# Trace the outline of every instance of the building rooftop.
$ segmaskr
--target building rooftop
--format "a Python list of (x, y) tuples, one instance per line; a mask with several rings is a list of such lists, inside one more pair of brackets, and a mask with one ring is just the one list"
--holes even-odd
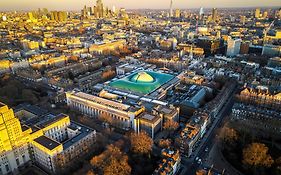
[(131, 107), (130, 106), (125, 104), (106, 99), (92, 95), (81, 92), (76, 92), (71, 95), (74, 95), (83, 99), (84, 99), (97, 103), (107, 106), (109, 106), (116, 109), (116, 108), (120, 110), (127, 110)]
[(64, 150), (70, 147), (74, 144), (78, 142), (89, 134), (89, 133), (94, 132), (95, 132), (94, 130), (81, 124), (75, 122), (71, 122), (70, 126), (67, 127), (69, 127), (73, 130), (74, 130), (78, 129), (79, 133), (75, 136), (74, 137), (69, 139), (62, 143), (63, 144), (63, 148)]
[(60, 114), (56, 116), (54, 115), (48, 115), (43, 118), (41, 118), (39, 122), (36, 123), (36, 127), (37, 126), (41, 128), (44, 128), (64, 118), (67, 118), (68, 116), (64, 114)]
[(114, 88), (120, 89), (121, 90), (125, 90), (130, 92), (134, 92), (138, 94), (146, 94), (150, 93), (174, 78), (174, 76), (172, 75), (158, 72), (150, 71), (140, 71), (132, 73), (131, 74), (125, 77), (112, 82), (109, 85)]
[(48, 111), (44, 109), (37, 106), (26, 103), (18, 105), (15, 109), (14, 108), (15, 113), (21, 111), (21, 110), (25, 110), (37, 116), (40, 116), (45, 115), (49, 112)]
[(29, 127), (28, 126), (23, 124), (24, 125), (21, 125), (22, 130), (23, 132), (29, 129)]
[[(275, 110), (269, 110), (265, 108), (262, 108), (251, 105), (247, 105), (240, 103), (235, 103), (233, 106), (233, 110), (238, 110), (251, 112), (253, 114), (251, 115), (261, 114), (265, 116), (268, 116), (268, 118), (274, 118), (280, 120), (281, 120), (281, 113)], [(241, 116), (242, 118), (242, 115)]]
[(59, 146), (60, 145), (61, 145), (60, 143), (45, 136), (41, 136), (33, 140), (36, 142), (41, 145), (50, 150), (52, 150)]
[(142, 120), (149, 123), (153, 123), (160, 119), (160, 117), (158, 116), (152, 115), (148, 113), (143, 113), (139, 115), (140, 120)]
[(199, 132), (199, 128), (192, 126), (187, 124), (184, 129), (183, 129), (181, 133), (181, 137), (184, 139), (192, 140)]

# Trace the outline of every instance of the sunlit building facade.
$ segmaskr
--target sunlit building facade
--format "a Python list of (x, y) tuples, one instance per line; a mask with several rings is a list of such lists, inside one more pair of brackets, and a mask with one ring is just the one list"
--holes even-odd
[(98, 117), (101, 115), (108, 115), (113, 118), (119, 121), (120, 123), (119, 122), (120, 127), (124, 128), (124, 129), (128, 128), (132, 128), (135, 130), (137, 130), (136, 120), (135, 120), (138, 115), (144, 111), (144, 108), (139, 106), (132, 106), (118, 102), (92, 95), (81, 92), (68, 92), (67, 94), (66, 92), (67, 105), (71, 107), (71, 108), (79, 111), (84, 114), (94, 117)]
[(154, 138), (157, 133), (161, 130), (165, 121), (170, 120), (179, 121), (179, 108), (171, 106), (156, 105), (152, 110), (148, 112), (144, 105), (134, 104), (136, 105), (130, 105), (126, 103), (122, 102), (122, 100), (118, 100), (118, 95), (109, 93), (103, 91), (99, 96), (88, 94), (82, 92), (76, 91), (66, 92), (66, 98), (67, 104), (71, 109), (76, 110), (88, 116), (96, 118), (100, 118), (105, 116), (112, 119), (115, 126), (127, 130), (131, 129), (138, 133), (141, 131), (145, 131), (150, 137)]
[(0, 158), (1, 156), (0, 163), (0, 174), (7, 174), (18, 170), (18, 168), (24, 165), (31, 160), (30, 159), (30, 158), (28, 150), (28, 143), (30, 140), (32, 136), (30, 135), (31, 133), (31, 129), (23, 128), (22, 127), (19, 120), (14, 115), (13, 110), (8, 108), (5, 104), (1, 103), (0, 104)]
[[(71, 122), (69, 116), (62, 114), (56, 115), (49, 114), (38, 117), (34, 111), (33, 114), (29, 113), (23, 109), (16, 114), (21, 114), (18, 119), (15, 115), (12, 109), (8, 108), (8, 106), (0, 102), (0, 157), (1, 155), (0, 164), (0, 174), (7, 174), (11, 173), (16, 174), (31, 162), (39, 166), (49, 173), (55, 174), (66, 166), (70, 164), (72, 160), (86, 153), (94, 143), (96, 132), (93, 130), (87, 127), (77, 123)], [(26, 117), (25, 121), (20, 122), (20, 117)], [(28, 114), (27, 116), (23, 114)]]

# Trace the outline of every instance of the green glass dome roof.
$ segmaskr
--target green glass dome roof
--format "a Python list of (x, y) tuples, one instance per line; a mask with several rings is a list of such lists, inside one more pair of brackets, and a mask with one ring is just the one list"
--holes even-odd
[(150, 71), (139, 71), (141, 72), (132, 73), (132, 74), (120, 79), (114, 81), (109, 84), (110, 86), (118, 89), (125, 90), (130, 92), (134, 92), (142, 94), (148, 94), (155, 90), (167, 82), (174, 78), (174, 76), (167, 74), (158, 72)]
[(154, 82), (154, 78), (149, 74), (146, 72), (140, 72), (131, 77), (131, 81), (134, 82), (139, 83), (137, 82), (144, 83), (150, 83)]

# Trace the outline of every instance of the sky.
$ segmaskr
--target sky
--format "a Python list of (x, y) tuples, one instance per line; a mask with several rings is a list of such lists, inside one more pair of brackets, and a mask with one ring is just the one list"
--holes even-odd
[[(21, 10), (32, 10), (40, 8), (47, 8), (51, 10), (78, 10), (82, 9), (84, 5), (90, 6), (94, 5), (96, 0), (0, 0), (0, 11)], [(198, 8), (202, 7), (206, 8), (213, 7), (255, 7), (274, 6), (281, 7), (281, 0), (192, 0), (174, 0), (174, 8), (186, 9), (191, 8)], [(144, 9), (142, 8), (151, 9), (165, 9), (169, 8), (170, 0), (103, 0), (104, 4), (109, 7), (115, 6), (119, 8), (123, 7), (127, 9)]]

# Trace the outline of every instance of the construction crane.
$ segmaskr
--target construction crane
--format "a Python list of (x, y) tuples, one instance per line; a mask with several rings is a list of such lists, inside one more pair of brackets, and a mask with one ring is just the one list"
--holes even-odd
[(264, 45), (267, 35), (267, 34), (273, 25), (275, 21), (272, 21), (270, 25), (268, 26), (270, 27), (265, 28), (263, 33), (264, 37), (263, 39), (263, 43)]

